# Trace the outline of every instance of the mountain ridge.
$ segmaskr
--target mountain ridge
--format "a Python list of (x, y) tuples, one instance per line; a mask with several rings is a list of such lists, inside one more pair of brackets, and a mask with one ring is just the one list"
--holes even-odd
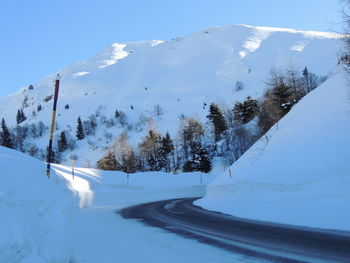
[[(179, 115), (191, 116), (203, 121), (208, 113), (208, 105), (213, 102), (230, 107), (236, 102), (244, 100), (248, 96), (260, 99), (266, 89), (266, 83), (271, 67), (285, 68), (291, 65), (300, 72), (307, 66), (313, 72), (321, 76), (328, 75), (337, 63), (337, 49), (340, 44), (340, 35), (331, 33), (241, 25), (213, 27), (183, 37), (179, 37), (166, 41), (155, 40), (125, 43), (114, 43), (89, 59), (71, 65), (51, 75), (34, 85), (34, 89), (23, 88), (16, 93), (0, 99), (0, 118), (4, 118), (11, 128), (16, 124), (16, 111), (22, 107), (27, 118), (24, 124), (29, 124), (41, 121), (47, 125), (50, 121), (52, 108), (50, 100), (46, 101), (53, 93), (53, 81), (57, 73), (61, 75), (61, 86), (58, 104), (57, 131), (67, 130), (74, 138), (74, 129), (78, 116), (86, 120), (94, 111), (111, 119), (116, 110), (122, 110), (135, 128), (139, 123), (139, 127), (128, 132), (133, 144), (137, 144), (142, 136), (146, 135), (150, 125), (163, 134), (168, 131), (174, 138), (178, 132)], [(112, 139), (104, 140), (102, 134), (120, 134), (123, 129), (112, 127), (105, 127), (97, 140), (103, 150), (111, 143)], [(87, 151), (90, 159), (98, 160), (95, 150), (82, 149), (81, 142), (77, 142), (81, 149), (77, 155), (83, 156)], [(158, 104), (161, 108), (162, 115), (154, 114)], [(45, 142), (34, 141), (43, 148)], [(40, 104), (41, 112), (37, 110)], [(70, 109), (64, 109), (67, 104)], [(238, 83), (241, 87), (237, 88)]]

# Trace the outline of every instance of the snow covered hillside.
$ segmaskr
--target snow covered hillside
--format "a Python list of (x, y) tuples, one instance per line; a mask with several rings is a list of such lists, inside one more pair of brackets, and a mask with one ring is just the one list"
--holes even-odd
[(0, 181), (0, 262), (13, 263), (36, 263), (59, 262), (65, 263), (80, 262), (92, 263), (99, 262), (106, 263), (118, 260), (122, 262), (139, 262), (145, 259), (154, 262), (229, 262), (235, 261), (244, 263), (244, 256), (236, 255), (165, 232), (155, 228), (147, 228), (135, 221), (123, 219), (116, 211), (127, 206), (164, 199), (197, 196), (205, 194), (205, 185), (213, 179), (212, 175), (196, 173), (183, 175), (176, 175), (160, 173), (131, 174), (128, 181), (126, 174), (119, 172), (104, 172), (92, 169), (76, 168), (74, 180), (70, 168), (60, 165), (54, 165), (54, 172), (49, 180), (45, 175), (45, 163), (13, 150), (0, 147)]
[[(340, 42), (337, 34), (277, 28), (257, 27), (242, 25), (219, 27), (197, 32), (185, 37), (178, 37), (168, 41), (147, 41), (112, 45), (90, 59), (70, 66), (58, 72), (62, 78), (58, 105), (57, 128), (56, 136), (63, 130), (74, 140), (78, 115), (83, 121), (98, 117), (98, 127), (94, 135), (88, 136), (82, 141), (78, 141), (68, 154), (64, 154), (62, 163), (68, 163), (69, 159), (68, 155), (78, 157), (77, 163), (82, 166), (94, 166), (112, 142), (115, 135), (126, 131), (131, 142), (136, 145), (151, 127), (164, 135), (168, 130), (173, 138), (178, 130), (179, 118), (182, 114), (204, 120), (208, 112), (208, 105), (212, 102), (225, 103), (231, 107), (237, 101), (241, 101), (249, 95), (257, 99), (262, 95), (266, 87), (265, 82), (272, 66), (281, 67), (292, 65), (300, 72), (307, 66), (310, 71), (320, 76), (326, 76), (332, 71), (337, 62), (337, 53)], [(27, 118), (22, 124), (36, 124), (40, 122), (47, 126), (50, 122), (52, 106), (53, 83), (56, 73), (33, 85), (33, 89), (23, 88), (17, 93), (0, 99), (0, 118), (4, 118), (11, 128), (15, 126), (17, 110), (22, 108)], [(47, 136), (35, 136), (25, 140), (23, 147), (24, 152), (32, 151), (33, 155), (39, 155), (33, 145), (41, 150), (41, 157), (46, 148)], [(114, 117), (116, 110), (124, 112), (126, 117), (123, 124), (117, 124)]]
[(241, 217), (274, 222), (332, 229), (350, 230), (350, 194), (349, 190), (350, 180), (350, 88), (344, 72), (338, 72), (318, 88), (302, 99), (278, 124), (271, 128), (266, 137), (263, 137), (257, 142), (230, 168), (232, 176), (226, 171), (209, 185), (207, 195), (196, 203), (207, 209), (219, 211)]

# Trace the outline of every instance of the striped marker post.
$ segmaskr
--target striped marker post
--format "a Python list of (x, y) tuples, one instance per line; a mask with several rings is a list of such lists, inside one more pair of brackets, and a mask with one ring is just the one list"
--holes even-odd
[(74, 164), (75, 160), (74, 159), (70, 160), (72, 161), (72, 179), (74, 180), (75, 173), (74, 170)]
[(60, 81), (59, 79), (59, 75), (57, 75), (55, 82), (54, 102), (53, 105), (52, 118), (50, 131), (50, 135), (48, 151), (47, 158), (47, 169), (46, 174), (49, 179), (50, 176), (50, 166), (52, 159), (52, 145), (54, 129), (55, 124), (56, 112), (57, 104), (59, 89), (59, 85)]

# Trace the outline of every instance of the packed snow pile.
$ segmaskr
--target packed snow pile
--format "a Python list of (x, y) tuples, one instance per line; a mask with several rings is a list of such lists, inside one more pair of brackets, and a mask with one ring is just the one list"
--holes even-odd
[(232, 178), (228, 170), (216, 179), (209, 185), (207, 195), (196, 203), (207, 209), (219, 211), (241, 217), (290, 224), (333, 229), (350, 230), (350, 188), (350, 93), (349, 84), (346, 79), (345, 73), (339, 72), (328, 80), (321, 86), (302, 99), (278, 124), (271, 128), (266, 137), (263, 137), (250, 148), (230, 169)]
[[(61, 160), (63, 164), (69, 164), (71, 157), (78, 157), (76, 164), (86, 167), (94, 167), (97, 161), (101, 158), (116, 136), (126, 132), (132, 145), (137, 145), (151, 128), (164, 135), (168, 130), (172, 138), (176, 137), (179, 129), (179, 117), (183, 116), (196, 118), (203, 122), (208, 114), (209, 105), (213, 102), (221, 105), (226, 104), (230, 108), (238, 101), (242, 101), (248, 96), (259, 99), (266, 88), (266, 83), (272, 66), (283, 69), (292, 65), (300, 74), (305, 66), (317, 76), (325, 77), (332, 71), (337, 62), (338, 47), (341, 43), (337, 34), (276, 28), (236, 25), (211, 28), (183, 37), (177, 37), (167, 41), (145, 41), (121, 44), (115, 43), (88, 60), (74, 64), (58, 72), (62, 78), (56, 118), (57, 128), (55, 142), (62, 131), (67, 134), (70, 151), (62, 153)], [(16, 113), (22, 108), (27, 119), (19, 124), (28, 128), (24, 142), (17, 148), (40, 159), (44, 159), (46, 140), (41, 137), (47, 133), (47, 127), (50, 122), (52, 107), (53, 81), (57, 74), (53, 74), (40, 82), (22, 89), (16, 93), (0, 99), (0, 115), (12, 129), (16, 129)], [(87, 133), (85, 140), (77, 141), (75, 135), (77, 119), (80, 115)], [(123, 116), (116, 119), (116, 111)]]

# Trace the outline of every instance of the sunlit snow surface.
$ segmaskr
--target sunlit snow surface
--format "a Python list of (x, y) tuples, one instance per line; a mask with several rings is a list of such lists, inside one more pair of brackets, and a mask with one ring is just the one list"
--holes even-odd
[(244, 51), (240, 51), (239, 54), (241, 58), (243, 58), (249, 53), (256, 51), (260, 46), (264, 39), (265, 40), (271, 33), (271, 31), (257, 30), (252, 36), (247, 39), (247, 40), (243, 45), (243, 46), (245, 49)]
[(116, 43), (111, 46), (111, 54), (110, 59), (107, 59), (102, 61), (102, 65), (99, 66), (99, 68), (104, 68), (112, 65), (116, 63), (117, 63), (118, 60), (125, 58), (128, 54), (128, 52), (124, 51), (124, 48), (128, 45), (124, 44), (120, 44)]
[(72, 74), (72, 77), (76, 78), (79, 77), (89, 74), (91, 72), (83, 71), (81, 72), (79, 72)]

